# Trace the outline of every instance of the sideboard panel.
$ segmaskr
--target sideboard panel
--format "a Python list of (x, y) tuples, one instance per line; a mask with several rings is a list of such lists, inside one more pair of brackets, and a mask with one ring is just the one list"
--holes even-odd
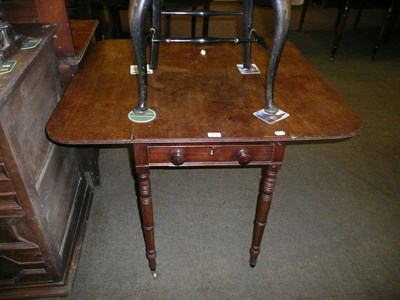
[(58, 63), (51, 44), (56, 27), (29, 24), (29, 36), (42, 38), (41, 43), (34, 49), (19, 51), (11, 58), (18, 61), (13, 71), (0, 76), (0, 299), (32, 297), (63, 296), (69, 293), (78, 262), (87, 219), (93, 194), (83, 175), (76, 156), (76, 149), (55, 145), (48, 140), (45, 134), (45, 126), (60, 98), (62, 91), (58, 69)]
[[(46, 123), (60, 98), (61, 90), (58, 82), (53, 78), (57, 78), (57, 65), (50, 45), (46, 45), (41, 53), (36, 57), (34, 62), (30, 62), (29, 65), (18, 80), (19, 81), (9, 95), (3, 108), (0, 112), (2, 123), (13, 151), (23, 163), (21, 166), (21, 171), (26, 179), (38, 181), (41, 174), (40, 173), (45, 163), (52, 144), (43, 133), (43, 129)], [(21, 63), (25, 63), (25, 60), (21, 57)]]
[(11, 149), (8, 147), (3, 130), (0, 131), (0, 163), (2, 171), (4, 175), (0, 181), (0, 284), (0, 288), (15, 285), (24, 284), (38, 280), (47, 282), (51, 280), (50, 269), (46, 268), (45, 255), (42, 251), (41, 238), (38, 234), (34, 225), (35, 221), (32, 215), (32, 209), (29, 197), (23, 185), (23, 181), (18, 172), (18, 167), (14, 159), (12, 159)]
[(48, 158), (46, 166), (43, 171), (43, 180), (38, 184), (37, 189), (40, 200), (40, 204), (42, 208), (42, 213), (45, 218), (45, 221), (48, 225), (49, 235), (53, 239), (57, 252), (61, 254), (63, 252), (64, 242), (68, 233), (68, 225), (70, 218), (72, 218), (71, 214), (74, 210), (74, 206), (79, 205), (75, 196), (71, 191), (77, 191), (81, 182), (82, 178), (76, 161), (74, 153), (67, 148), (54, 146)]

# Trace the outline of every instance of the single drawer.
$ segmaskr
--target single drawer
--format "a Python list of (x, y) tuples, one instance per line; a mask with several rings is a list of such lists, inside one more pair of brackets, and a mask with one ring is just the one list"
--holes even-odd
[(149, 164), (152, 166), (169, 166), (173, 165), (177, 166), (184, 165), (188, 166), (211, 165), (232, 165), (263, 164), (272, 161), (274, 150), (274, 144), (260, 145), (253, 145), (240, 144), (236, 145), (199, 145), (167, 146), (148, 146), (148, 154)]

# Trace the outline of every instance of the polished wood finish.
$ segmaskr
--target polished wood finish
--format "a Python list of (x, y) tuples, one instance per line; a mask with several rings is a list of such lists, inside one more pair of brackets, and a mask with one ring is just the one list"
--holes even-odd
[(257, 202), (256, 215), (254, 222), (253, 235), (252, 241), (250, 249), (250, 258), (249, 262), (251, 267), (255, 267), (257, 260), (257, 258), (260, 253), (260, 248), (261, 242), (266, 225), (269, 212), (272, 201), (272, 197), (276, 182), (276, 177), (281, 165), (269, 165), (266, 170), (263, 179), (262, 189)]
[(56, 30), (55, 26), (46, 26), (32, 24), (28, 26), (18, 26), (19, 31), (25, 35), (43, 39), (36, 48), (17, 52), (12, 58), (18, 62), (13, 71), (0, 76), (0, 252), (0, 299), (32, 297), (59, 296), (68, 294), (75, 273), (92, 196), (92, 189), (88, 186), (78, 165), (73, 149), (54, 145), (45, 136), (45, 125), (60, 98), (62, 93), (57, 70), (57, 60), (51, 46), (52, 38)]
[(175, 144), (168, 145), (162, 144), (153, 144), (148, 147), (148, 162), (150, 166), (167, 166), (182, 165), (189, 166), (210, 165), (231, 165), (229, 164), (237, 165), (238, 162), (243, 165), (252, 164), (260, 164), (272, 161), (272, 157), (274, 149), (274, 145), (264, 144), (257, 145), (253, 143), (249, 145), (244, 143), (217, 144), (215, 143), (203, 144), (195, 144), (187, 145), (183, 143), (178, 146)]
[[(361, 128), (360, 120), (334, 90), (330, 88), (294, 46), (287, 42), (276, 81), (276, 101), (279, 106), (291, 116), (271, 126), (254, 117), (252, 113), (264, 107), (264, 79), (269, 60), (260, 46), (253, 46), (253, 61), (262, 70), (260, 75), (240, 75), (235, 64), (241, 62), (241, 48), (233, 45), (203, 46), (170, 44), (161, 47), (158, 70), (149, 77), (149, 106), (157, 112), (156, 120), (143, 124), (132, 123), (127, 116), (137, 101), (137, 76), (129, 75), (129, 67), (133, 62), (132, 46), (129, 41), (115, 40), (97, 43), (85, 66), (73, 80), (47, 125), (48, 136), (58, 143), (77, 145), (132, 144), (134, 152), (134, 164), (138, 181), (139, 204), (149, 266), (152, 271), (156, 268), (156, 258), (150, 177), (150, 168), (161, 166), (227, 166), (258, 165), (266, 167), (258, 202), (250, 254), (250, 265), (255, 266), (278, 172), (281, 167), (287, 142), (324, 140), (349, 138), (357, 134)], [(221, 137), (210, 137), (208, 133), (218, 133)], [(200, 50), (205, 50), (207, 55), (201, 55)]]
[[(337, 139), (346, 138), (356, 135), (360, 129), (360, 120), (342, 99), (320, 76), (311, 65), (292, 44), (286, 44), (277, 78), (276, 87), (276, 97), (278, 105), (284, 110), (291, 114), (290, 117), (272, 125), (267, 125), (251, 115), (257, 110), (263, 107), (263, 74), (265, 74), (268, 58), (260, 47), (254, 46), (254, 61), (261, 70), (261, 75), (240, 75), (235, 64), (240, 63), (241, 48), (233, 45), (216, 46), (170, 45), (162, 45), (162, 53), (159, 67), (155, 73), (149, 76), (149, 104), (157, 113), (157, 118), (149, 124), (133, 124), (126, 116), (136, 103), (137, 76), (129, 75), (129, 66), (134, 63), (130, 40), (105, 40), (97, 43), (88, 57), (84, 67), (74, 78), (52, 118), (57, 121), (50, 122), (46, 130), (53, 140), (65, 144), (76, 145), (129, 144), (136, 142), (169, 142), (176, 143), (189, 140), (214, 143), (217, 138), (209, 138), (206, 133), (218, 131), (222, 136), (218, 141), (292, 141)], [(200, 55), (200, 49), (206, 49), (207, 56)], [(274, 133), (281, 130), (286, 133), (282, 136), (278, 136)], [(86, 130), (81, 130), (84, 123)]]

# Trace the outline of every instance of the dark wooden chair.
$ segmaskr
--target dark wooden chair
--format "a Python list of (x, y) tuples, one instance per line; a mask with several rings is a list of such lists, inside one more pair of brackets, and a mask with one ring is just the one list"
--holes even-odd
[[(372, 7), (377, 6), (382, 7), (385, 11), (382, 23), (377, 37), (373, 47), (371, 58), (373, 60), (375, 59), (377, 52), (381, 45), (389, 36), (394, 26), (399, 14), (400, 4), (398, 0), (386, 0), (381, 1), (373, 0), (358, 0), (358, 12), (353, 28), (357, 29), (364, 8), (368, 5)], [(332, 47), (330, 60), (333, 61), (339, 46), (340, 41), (342, 37), (348, 15), (351, 8), (357, 1), (353, 0), (340, 0), (339, 3), (339, 9), (335, 25), (335, 36), (334, 41)]]
[(111, 38), (117, 39), (122, 38), (126, 38), (130, 36), (124, 36), (122, 28), (120, 13), (121, 10), (127, 10), (129, 6), (129, 0), (102, 0), (105, 6), (105, 9), (108, 10), (110, 19), (111, 33)]
[[(371, 59), (374, 60), (380, 47), (389, 37), (394, 27), (399, 15), (400, 9), (400, 1), (396, 0), (337, 0), (335, 5), (338, 9), (334, 27), (335, 34), (331, 50), (330, 60), (333, 61), (340, 44), (349, 14), (352, 8), (357, 8), (358, 10), (353, 27), (355, 31), (358, 27), (359, 22), (365, 8), (370, 7), (382, 7), (385, 11), (382, 23), (372, 51)], [(305, 18), (306, 12), (308, 8), (308, 5), (311, 0), (306, 0), (303, 5), (298, 30), (301, 31)]]
[[(77, 20), (94, 19), (99, 21), (95, 36), (96, 36), (96, 40), (101, 40), (110, 37), (113, 33), (110, 32), (114, 30), (109, 18), (107, 17), (106, 13), (108, 10), (103, 0), (66, 0), (66, 6), (69, 20)], [(119, 11), (118, 16), (119, 18)]]
[[(274, 11), (275, 21), (274, 35), (272, 47), (268, 46), (263, 37), (258, 34), (253, 26), (253, 20), (254, 0), (242, 1), (242, 9), (233, 11), (209, 10), (161, 10), (162, 0), (132, 0), (129, 11), (130, 29), (133, 47), (137, 65), (138, 73), (138, 99), (137, 104), (133, 110), (133, 114), (138, 116), (146, 114), (149, 110), (147, 106), (147, 96), (148, 92), (147, 79), (147, 69), (156, 70), (158, 61), (159, 47), (160, 43), (192, 43), (196, 44), (221, 43), (239, 43), (243, 45), (243, 63), (241, 67), (241, 72), (248, 74), (254, 70), (251, 57), (251, 44), (256, 41), (265, 48), (266, 52), (270, 57), (265, 87), (265, 112), (269, 114), (276, 114), (279, 110), (274, 101), (274, 90), (275, 78), (283, 48), (285, 43), (290, 21), (291, 4), (290, 0), (271, 0), (272, 7)], [(161, 18), (163, 16), (174, 15), (201, 17), (226, 16), (238, 16), (242, 18), (242, 32), (240, 36), (234, 37), (205, 37), (175, 38), (167, 37), (162, 35)], [(151, 23), (150, 29), (147, 28), (146, 20), (150, 11)], [(150, 43), (148, 67), (146, 49)]]
[[(101, 0), (104, 4), (106, 9), (109, 13), (110, 18), (111, 34), (111, 38), (124, 38), (129, 37), (124, 34), (122, 29), (120, 11), (123, 10), (128, 10), (129, 6), (129, 0)], [(181, 0), (183, 1), (175, 0), (161, 0), (161, 7), (162, 11), (170, 12), (174, 10), (180, 9), (180, 10), (189, 8), (195, 10), (201, 6), (203, 10), (208, 10), (210, 6), (212, 0)], [(166, 22), (165, 33), (167, 36), (171, 36), (171, 15), (166, 14)], [(203, 23), (203, 36), (208, 36), (208, 18), (204, 18)], [(195, 35), (196, 29), (196, 17), (192, 15), (192, 23), (191, 27), (192, 37), (196, 36)]]
[[(162, 12), (166, 12), (166, 13), (178, 10), (181, 10), (189, 7), (194, 12), (199, 6), (204, 11), (209, 11), (212, 0), (187, 0), (183, 1), (175, 0), (162, 0)], [(167, 13), (166, 17), (165, 36), (167, 37), (171, 37), (171, 15)], [(203, 22), (202, 37), (208, 37), (209, 17), (203, 17)], [(191, 36), (193, 39), (196, 35), (196, 24), (197, 18), (193, 14), (191, 17)]]
[(375, 60), (376, 55), (381, 45), (387, 41), (394, 28), (400, 12), (400, 2), (397, 0), (391, 0), (391, 1), (386, 10), (380, 30), (372, 51), (371, 60)]

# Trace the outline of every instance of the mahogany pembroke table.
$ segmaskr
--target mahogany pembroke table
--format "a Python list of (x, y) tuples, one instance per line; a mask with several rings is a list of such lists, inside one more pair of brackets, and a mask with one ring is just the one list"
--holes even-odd
[(138, 180), (140, 205), (147, 257), (150, 269), (156, 271), (156, 257), (150, 174), (150, 167), (238, 166), (255, 165), (266, 167), (256, 211), (253, 238), (250, 250), (250, 266), (255, 266), (278, 172), (281, 167), (287, 143), (299, 141), (312, 141), (349, 138), (357, 134), (361, 128), (360, 120), (346, 103), (325, 82), (292, 44), (286, 43), (276, 81), (276, 103), (291, 116), (272, 125), (266, 124), (252, 114), (264, 106), (263, 86), (269, 58), (263, 54), (264, 50), (256, 44), (253, 48), (253, 59), (262, 74), (240, 75), (235, 64), (241, 60), (242, 47), (230, 44), (218, 45), (191, 45), (161, 44), (158, 70), (148, 77), (149, 93), (149, 107), (157, 111), (157, 117), (149, 123), (132, 123), (127, 116), (137, 102), (137, 76), (129, 74), (129, 68), (134, 60), (131, 42), (127, 40), (105, 40), (97, 43), (80, 71), (72, 81), (49, 121), (46, 128), (49, 139), (65, 145), (97, 146), (108, 145), (132, 145), (134, 154), (134, 164)]

